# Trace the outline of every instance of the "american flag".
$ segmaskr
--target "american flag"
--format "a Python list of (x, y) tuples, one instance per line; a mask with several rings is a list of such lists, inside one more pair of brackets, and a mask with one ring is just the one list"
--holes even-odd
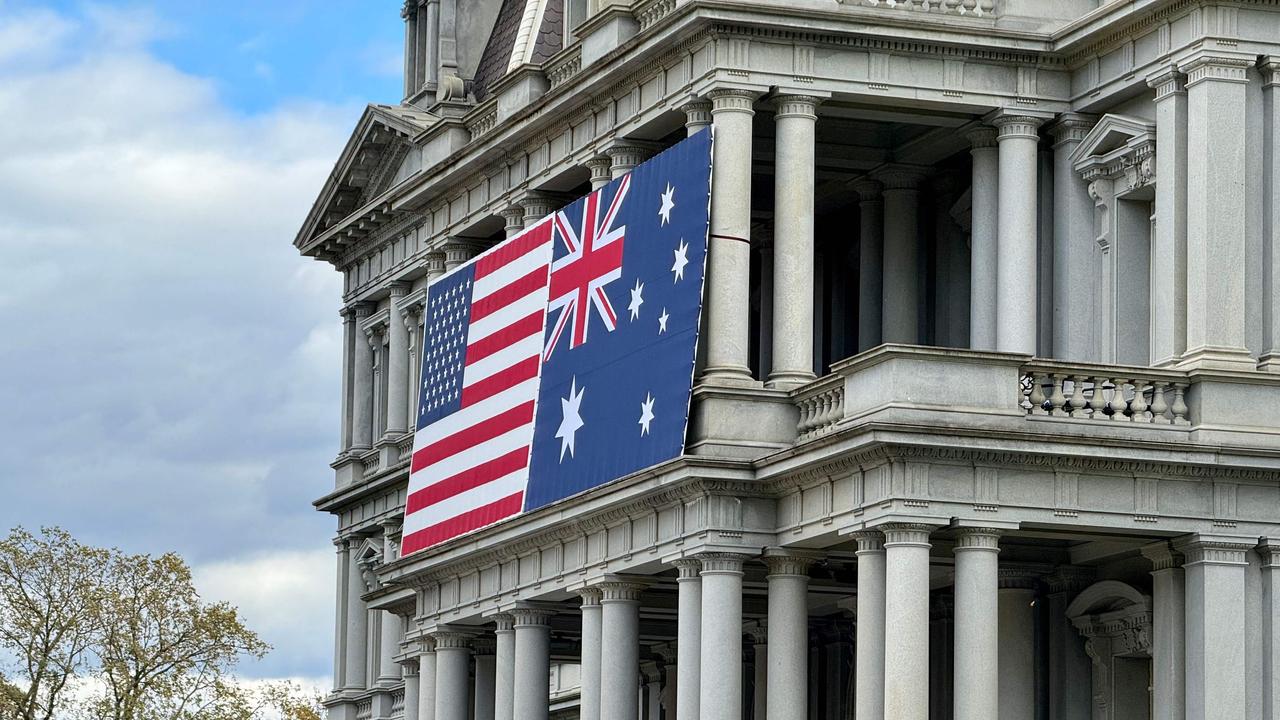
[(702, 131), (436, 280), (428, 289), (422, 380), (401, 552), (408, 555), (504, 519), (548, 505), (678, 456), (683, 452), (700, 314), (708, 219), (711, 137)]
[(402, 551), (405, 555), (520, 512), (527, 480), (548, 292), (548, 266), (551, 260), (551, 223), (545, 220), (431, 285), (425, 324), (429, 344), (424, 356), (418, 420), (410, 471), (410, 490), (406, 507)]

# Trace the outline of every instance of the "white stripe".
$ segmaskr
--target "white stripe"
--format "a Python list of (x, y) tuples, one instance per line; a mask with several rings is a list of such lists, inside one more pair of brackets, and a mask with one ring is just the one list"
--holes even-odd
[(548, 288), (544, 286), (484, 317), (471, 323), (468, 332), (468, 342), (473, 343), (529, 315), (546, 309)]
[(448, 436), (475, 425), (500, 413), (535, 399), (538, 391), (538, 378), (532, 378), (474, 404), (464, 408), (417, 431), (415, 437), (414, 446), (415, 452)]
[(406, 515), (402, 532), (406, 536), (418, 531), (438, 524), (480, 507), (525, 490), (527, 485), (528, 469), (524, 468), (480, 486), (454, 496), (411, 514)]
[(540, 268), (546, 269), (550, 258), (549, 247), (549, 241), (533, 248), (522, 256), (513, 259), (493, 272), (475, 280), (472, 294), (473, 302), (482, 299), (508, 285)]
[(465, 367), (463, 381), (463, 389), (482, 381), (531, 357), (536, 359), (540, 354), (542, 347), (542, 331), (529, 335), (508, 347)]
[(411, 494), (460, 473), (495, 459), (522, 447), (526, 447), (532, 442), (533, 424), (529, 423), (513, 429), (503, 434), (468, 449), (445, 458), (414, 473), (410, 479), (409, 490)]

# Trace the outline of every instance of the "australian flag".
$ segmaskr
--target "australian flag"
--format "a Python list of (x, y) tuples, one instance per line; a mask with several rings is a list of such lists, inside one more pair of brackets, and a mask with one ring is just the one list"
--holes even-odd
[(701, 308), (709, 217), (711, 132), (703, 130), (441, 278), (429, 287), (418, 419), (406, 509), (402, 553), (409, 554), (523, 512), (539, 508), (681, 455), (684, 448)]

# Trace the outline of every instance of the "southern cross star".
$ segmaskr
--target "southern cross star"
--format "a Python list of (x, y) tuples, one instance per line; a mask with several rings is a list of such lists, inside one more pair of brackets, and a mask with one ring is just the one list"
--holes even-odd
[(576, 431), (585, 425), (580, 415), (580, 407), (585, 389), (576, 389), (576, 377), (571, 380), (571, 387), (568, 398), (561, 399), (562, 407), (562, 420), (554, 436), (562, 440), (560, 459), (562, 463), (566, 450), (573, 458)]
[(642, 293), (644, 285), (637, 278), (636, 286), (631, 291), (631, 297), (628, 309), (631, 314), (631, 319), (634, 320), (638, 317), (640, 307), (643, 303)]
[(650, 428), (650, 424), (655, 418), (653, 411), (654, 400), (650, 393), (646, 393), (646, 399), (641, 405), (641, 415), (638, 423), (641, 427), (641, 436), (649, 434)]
[(674, 207), (673, 197), (674, 193), (674, 188), (668, 183), (665, 191), (661, 196), (661, 206), (658, 212), (661, 218), (661, 225), (665, 225), (669, 223), (671, 211)]
[(687, 254), (688, 247), (686, 242), (682, 239), (678, 247), (675, 251), (675, 257), (673, 265), (671, 269), (675, 276), (674, 281), (680, 281), (683, 277), (683, 272), (685, 267), (688, 263)]
[(669, 319), (669, 315), (664, 307), (661, 314), (658, 318), (659, 324), (659, 334), (665, 333), (668, 319)]

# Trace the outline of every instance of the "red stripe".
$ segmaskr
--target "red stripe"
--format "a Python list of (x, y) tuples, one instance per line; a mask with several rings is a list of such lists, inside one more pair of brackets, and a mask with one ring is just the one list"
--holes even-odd
[(473, 300), (470, 318), (472, 323), (490, 315), (508, 305), (538, 289), (547, 286), (547, 266), (540, 266), (522, 277), (493, 292), (482, 298)]
[(475, 279), (479, 279), (496, 271), (516, 259), (534, 250), (547, 241), (550, 235), (549, 228), (549, 223), (539, 222), (540, 223), (524, 231), (515, 237), (499, 245), (489, 253), (477, 260), (475, 267)]
[(532, 422), (534, 413), (534, 401), (529, 401), (505, 411), (417, 450), (413, 454), (411, 464), (411, 473), (431, 465), (455, 454), (469, 449), (521, 426)]
[(527, 466), (530, 449), (526, 446), (513, 451), (454, 475), (417, 491), (410, 495), (407, 501), (405, 513), (411, 514), (449, 498), (515, 472)]
[(466, 364), (470, 365), (533, 335), (540, 334), (542, 330), (544, 311), (539, 310), (526, 317), (469, 345), (466, 352)]
[(402, 539), (401, 554), (406, 555), (512, 516), (520, 512), (523, 504), (523, 491), (522, 491), (428, 527), (410, 533)]
[(486, 378), (463, 388), (461, 399), (461, 407), (467, 407), (499, 393), (532, 378), (536, 377), (538, 372), (539, 357), (534, 355)]

